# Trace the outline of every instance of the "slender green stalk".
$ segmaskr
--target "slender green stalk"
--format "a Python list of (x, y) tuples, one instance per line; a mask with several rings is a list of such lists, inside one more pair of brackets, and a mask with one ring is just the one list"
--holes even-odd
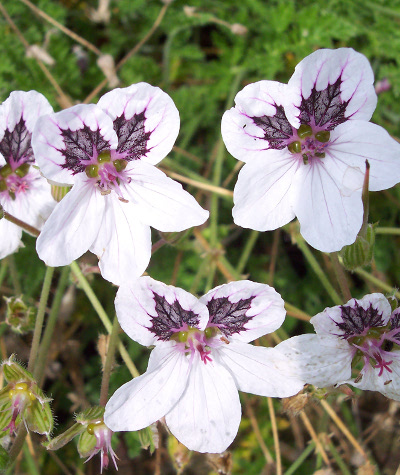
[(294, 475), (303, 463), (308, 457), (314, 449), (315, 447), (315, 443), (311, 441), (309, 444), (296, 460), (288, 469), (288, 470), (284, 472), (284, 475)]
[(30, 475), (40, 475), (40, 473), (38, 469), (37, 464), (35, 460), (29, 450), (29, 447), (25, 444), (23, 447), (23, 451), (25, 459), (27, 463)]
[(15, 461), (23, 446), (27, 433), (26, 429), (24, 424), (19, 424), (17, 435), (11, 448), (9, 454), (9, 465), (11, 468)]
[(331, 443), (328, 445), (330, 453), (332, 454), (335, 461), (339, 467), (343, 475), (351, 475), (351, 473), (343, 459), (335, 447), (333, 443)]
[(7, 273), (8, 267), (8, 260), (6, 259), (2, 259), (0, 265), (0, 286), (1, 286)]
[[(80, 269), (78, 265), (74, 260), (70, 265), (71, 270), (77, 279), (82, 289), (85, 293), (106, 329), (109, 334), (112, 330), (112, 324), (105, 311), (92, 288)], [(140, 374), (136, 368), (129, 355), (125, 348), (120, 341), (118, 344), (118, 349), (124, 361), (132, 375), (135, 377), (139, 376)]]
[(397, 235), (400, 235), (400, 228), (382, 227), (378, 227), (375, 229), (376, 234)]
[(103, 371), (99, 403), (100, 405), (105, 406), (107, 402), (108, 398), (109, 384), (111, 374), (114, 361), (114, 356), (118, 341), (118, 333), (120, 328), (118, 320), (116, 315), (115, 315), (108, 345), (106, 357), (104, 366)]
[(352, 298), (350, 290), (347, 281), (345, 273), (342, 266), (339, 261), (338, 254), (337, 252), (332, 252), (330, 255), (333, 266), (337, 280), (339, 284), (344, 300), (348, 301)]
[(394, 295), (397, 299), (400, 299), (400, 292), (395, 288), (377, 278), (371, 274), (360, 268), (359, 268), (354, 271), (354, 272), (363, 278), (363, 279), (368, 281), (375, 285), (381, 289), (389, 293)]
[(300, 235), (296, 235), (296, 242), (299, 247), (315, 273), (318, 277), (324, 287), (329, 295), (332, 299), (336, 306), (342, 304), (342, 300), (332, 285), (321, 267), (308, 246), (304, 240)]
[(46, 271), (43, 284), (39, 305), (38, 311), (36, 319), (35, 326), (29, 360), (28, 365), (28, 371), (32, 372), (38, 355), (39, 346), (42, 330), (45, 313), (53, 275), (54, 273), (54, 267), (46, 267)]
[(237, 273), (242, 274), (245, 267), (247, 263), (253, 249), (259, 235), (259, 232), (257, 231), (252, 230), (248, 239), (246, 243), (240, 258), (236, 268)]
[(22, 291), (17, 270), (16, 268), (14, 256), (13, 254), (12, 254), (7, 257), (9, 268), (9, 270), (11, 277), (14, 292), (17, 296), (21, 295)]
[(33, 373), (39, 383), (43, 377), (46, 362), (49, 349), (53, 335), (62, 299), (64, 295), (65, 289), (68, 283), (70, 268), (67, 266), (62, 269), (60, 277), (50, 313), (46, 325), (40, 346), (37, 361)]

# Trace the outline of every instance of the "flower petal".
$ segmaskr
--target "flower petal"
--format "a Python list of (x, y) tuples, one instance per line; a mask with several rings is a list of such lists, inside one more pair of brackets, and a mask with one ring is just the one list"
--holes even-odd
[(370, 167), (369, 189), (372, 191), (377, 191), (389, 188), (400, 182), (400, 144), (395, 141), (383, 128), (375, 124), (363, 121), (354, 120), (338, 126), (335, 130), (331, 132), (331, 140), (329, 146), (329, 155), (353, 167), (358, 167), (365, 173), (365, 161), (368, 160)]
[(185, 389), (188, 380), (189, 364), (184, 355), (176, 352), (174, 348), (169, 343), (154, 349), (151, 354), (152, 370), (148, 369), (145, 373), (120, 387), (109, 400), (105, 408), (104, 421), (109, 428), (114, 431), (136, 431), (148, 426), (163, 417), (177, 402)]
[(267, 348), (234, 341), (221, 347), (217, 350), (218, 357), (222, 364), (228, 368), (232, 375), (239, 390), (253, 394), (270, 397), (288, 397), (297, 393), (302, 390), (305, 383), (296, 372), (291, 372), (291, 367), (287, 359), (282, 352), (278, 352), (273, 348)]
[(31, 138), (35, 123), (39, 117), (45, 114), (51, 114), (53, 110), (46, 98), (41, 94), (35, 91), (24, 92), (22, 91), (15, 91), (10, 94), (9, 98), (2, 103), (0, 107), (0, 166), (5, 165), (4, 161), (10, 163), (13, 168), (27, 162), (34, 162), (34, 157), (31, 145)]
[(0, 219), (0, 237), (1, 235), (0, 244), (0, 260), (13, 253), (18, 250), (18, 248), (23, 246), (21, 239), (22, 233), (22, 229), (16, 225), (5, 219)]
[(220, 365), (202, 363), (197, 354), (192, 363), (192, 367), (186, 389), (181, 398), (166, 416), (166, 423), (175, 437), (189, 449), (200, 452), (217, 453), (223, 452), (233, 441), (237, 433), (241, 417), (241, 408), (237, 389), (234, 381), (228, 371)]
[(151, 256), (151, 235), (150, 228), (141, 222), (134, 206), (130, 203), (121, 202), (114, 193), (105, 196), (99, 195), (99, 199), (104, 200), (105, 206), (103, 215), (98, 234), (89, 249), (99, 257), (99, 265), (103, 278), (117, 285), (135, 280), (140, 277), (147, 267)]
[(271, 149), (284, 149), (292, 139), (293, 129), (286, 117), (283, 105), (286, 101), (290, 100), (291, 92), (287, 85), (272, 81), (261, 81), (248, 85), (235, 96), (235, 107), (224, 113), (221, 125), (222, 136), (227, 149), (236, 158), (245, 162), (249, 161), (260, 156), (267, 158), (266, 152)]
[(234, 190), (234, 201), (235, 205), (232, 212), (235, 223), (240, 226), (261, 231), (277, 229), (294, 219), (293, 203), (299, 192), (295, 175), (298, 168), (298, 162), (286, 151), (275, 151), (269, 150), (268, 156), (255, 158), (244, 166), (239, 174), (237, 183)]
[(177, 137), (180, 124), (179, 113), (170, 96), (158, 88), (143, 82), (121, 89), (115, 89), (106, 94), (99, 100), (98, 105), (110, 115), (114, 123), (114, 129), (118, 137), (118, 145), (117, 150), (125, 160), (135, 160), (140, 159), (152, 164), (156, 164), (170, 152)]
[(286, 312), (284, 308), (284, 303), (280, 295), (271, 287), (266, 284), (252, 282), (247, 280), (243, 280), (222, 285), (215, 288), (210, 291), (199, 300), (208, 307), (210, 315), (209, 326), (217, 326), (226, 337), (243, 342), (249, 342), (267, 333), (271, 333), (280, 327), (284, 320)]
[(88, 184), (83, 181), (79, 181), (55, 208), (53, 212), (46, 222), (40, 235), (37, 240), (36, 247), (40, 258), (49, 266), (62, 266), (67, 265), (87, 251), (95, 239), (98, 233), (104, 210), (104, 202), (103, 197), (99, 196), (97, 189)]
[(208, 217), (209, 213), (200, 207), (196, 200), (189, 193), (184, 190), (180, 184), (169, 178), (161, 171), (151, 165), (138, 160), (129, 164), (126, 170), (132, 180), (125, 188), (127, 196), (135, 205), (141, 221), (161, 231), (168, 232), (177, 232), (204, 223)]
[(313, 247), (324, 252), (330, 252), (339, 251), (342, 247), (353, 243), (362, 224), (363, 210), (361, 195), (361, 189), (352, 192), (343, 184), (348, 167), (339, 162), (334, 162), (332, 158), (327, 156), (322, 162), (316, 162), (300, 168), (298, 178), (301, 185), (299, 200), (294, 203), (294, 210), (300, 223), (300, 231), (305, 240)]
[(41, 117), (35, 127), (32, 138), (32, 144), (36, 159), (43, 174), (46, 178), (60, 183), (71, 184), (75, 182), (74, 176), (84, 171), (86, 166), (92, 163), (97, 163), (98, 153), (105, 150), (116, 149), (119, 141), (113, 127), (112, 120), (104, 111), (94, 104), (75, 106), (57, 113)]
[(287, 359), (286, 368), (292, 374), (297, 374), (297, 377), (307, 383), (320, 387), (325, 387), (341, 383), (351, 377), (351, 364), (353, 355), (351, 346), (344, 340), (333, 337), (325, 337), (313, 334), (303, 334), (283, 341), (274, 348), (277, 352), (281, 352)]
[(314, 121), (315, 125), (329, 131), (339, 124), (350, 119), (369, 120), (376, 106), (377, 98), (373, 84), (374, 78), (372, 69), (366, 57), (350, 48), (340, 48), (335, 50), (324, 49), (318, 50), (308, 56), (297, 65), (288, 85), (298, 91), (299, 97), (292, 106), (288, 106), (285, 110), (289, 121), (297, 128), (303, 123), (309, 124)]
[(199, 302), (197, 298), (182, 289), (170, 286), (146, 276), (140, 278), (131, 285), (122, 285), (118, 291), (115, 302), (116, 312), (121, 326), (130, 338), (146, 346), (157, 344), (162, 340), (169, 340), (173, 332), (186, 324), (203, 330), (206, 326), (209, 318), (207, 307)]

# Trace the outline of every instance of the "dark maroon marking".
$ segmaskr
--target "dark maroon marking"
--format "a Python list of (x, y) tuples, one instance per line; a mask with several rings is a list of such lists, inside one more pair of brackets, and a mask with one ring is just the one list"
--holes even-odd
[(175, 300), (172, 305), (163, 296), (156, 294), (153, 290), (153, 295), (155, 303), (155, 310), (157, 314), (155, 317), (150, 315), (152, 324), (152, 326), (148, 329), (157, 336), (159, 340), (167, 341), (179, 329), (183, 327), (185, 323), (189, 326), (194, 327), (198, 327), (200, 319), (199, 316), (192, 311), (190, 311), (183, 309), (178, 300)]
[(147, 143), (152, 132), (145, 132), (145, 110), (139, 114), (133, 116), (131, 119), (127, 120), (124, 115), (119, 117), (114, 120), (114, 129), (118, 137), (118, 145), (117, 152), (128, 154), (123, 159), (130, 160), (136, 160), (141, 158), (146, 155), (149, 151), (147, 148)]
[[(398, 329), (400, 329), (400, 308), (397, 308), (392, 314), (390, 318), (390, 326), (391, 330)], [(399, 341), (400, 343), (400, 331), (398, 334), (393, 337), (395, 339)]]
[(338, 125), (348, 120), (344, 115), (349, 101), (342, 101), (340, 97), (340, 88), (342, 81), (341, 77), (339, 77), (336, 82), (325, 89), (317, 92), (314, 86), (309, 99), (303, 99), (299, 108), (300, 110), (300, 114), (299, 119), (302, 124), (311, 124), (313, 118), (317, 127), (322, 127), (326, 130), (332, 130)]
[(103, 138), (99, 129), (92, 131), (88, 126), (84, 125), (84, 127), (75, 131), (60, 129), (63, 140), (66, 146), (65, 150), (58, 150), (65, 156), (65, 164), (62, 165), (62, 168), (69, 168), (73, 173), (73, 175), (84, 171), (87, 165), (84, 162), (90, 160), (95, 152), (100, 153), (101, 151), (110, 149), (110, 143)]
[(255, 296), (249, 298), (240, 300), (234, 303), (230, 302), (227, 297), (217, 298), (213, 298), (206, 304), (208, 308), (210, 316), (209, 324), (212, 324), (216, 326), (227, 336), (231, 336), (232, 334), (247, 330), (244, 326), (249, 321), (255, 317), (253, 316), (248, 317), (244, 314), (250, 309), (253, 300)]
[(340, 336), (345, 339), (355, 336), (360, 335), (365, 331), (373, 327), (381, 327), (385, 325), (381, 313), (375, 308), (371, 304), (366, 310), (355, 301), (354, 307), (350, 306), (341, 306), (343, 322), (337, 323), (335, 324), (344, 332)]
[(269, 144), (269, 148), (281, 150), (287, 146), (287, 140), (293, 136), (293, 129), (286, 117), (283, 107), (275, 105), (276, 109), (275, 115), (271, 117), (270, 116), (252, 117), (251, 118), (255, 124), (263, 130), (264, 134), (264, 140), (267, 140)]
[(4, 134), (4, 136), (0, 143), (0, 151), (8, 164), (11, 161), (18, 163), (18, 166), (24, 163), (30, 163), (34, 161), (34, 156), (31, 144), (31, 134), (26, 127), (24, 119), (21, 117), (20, 121), (17, 123), (12, 131), (7, 129)]

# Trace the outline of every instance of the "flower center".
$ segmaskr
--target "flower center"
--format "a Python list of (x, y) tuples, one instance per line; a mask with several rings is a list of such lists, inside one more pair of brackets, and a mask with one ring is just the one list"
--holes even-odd
[(325, 149), (329, 143), (330, 137), (330, 132), (326, 130), (320, 130), (314, 133), (314, 132), (311, 126), (306, 124), (302, 124), (297, 131), (298, 140), (292, 142), (288, 144), (288, 149), (292, 154), (296, 154), (302, 157), (303, 162), (306, 166), (313, 159), (323, 159), (325, 156)]
[(29, 188), (30, 184), (30, 180), (27, 176), (31, 167), (28, 163), (24, 163), (18, 167), (14, 169), (10, 164), (7, 164), (0, 169), (0, 194), (8, 195), (6, 196), (15, 201), (17, 195), (20, 193), (25, 193)]
[(99, 153), (96, 162), (86, 166), (85, 171), (88, 178), (93, 181), (100, 190), (101, 194), (106, 195), (111, 193), (111, 191), (115, 191), (118, 195), (121, 201), (127, 201), (123, 197), (120, 187), (121, 183), (128, 183), (132, 180), (127, 174), (125, 170), (128, 163), (125, 159), (111, 159), (111, 153), (108, 149)]
[(190, 355), (192, 361), (196, 352), (200, 355), (201, 360), (205, 365), (208, 361), (212, 361), (211, 355), (211, 348), (218, 345), (217, 340), (215, 337), (218, 332), (218, 329), (214, 327), (209, 327), (202, 331), (198, 330), (197, 328), (188, 326), (185, 323), (185, 327), (175, 332), (171, 338), (179, 343), (180, 348), (185, 354)]
[(36, 397), (30, 389), (30, 385), (25, 382), (20, 382), (15, 384), (13, 388), (8, 391), (8, 395), (11, 401), (12, 416), (10, 422), (3, 430), (5, 431), (10, 429), (10, 433), (14, 433), (16, 429), (16, 419), (25, 409), (28, 406), (34, 401), (35, 401)]

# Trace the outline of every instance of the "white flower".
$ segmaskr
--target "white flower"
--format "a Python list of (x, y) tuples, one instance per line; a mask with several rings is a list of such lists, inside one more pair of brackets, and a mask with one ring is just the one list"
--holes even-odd
[[(291, 362), (292, 371), (296, 371), (308, 383), (323, 387), (347, 382), (362, 389), (378, 391), (390, 398), (400, 400), (400, 312), (397, 308), (392, 314), (390, 303), (381, 293), (365, 295), (361, 300), (352, 299), (344, 305), (327, 308), (310, 320), (317, 333), (297, 336), (280, 343), (275, 349), (282, 352)], [(356, 376), (352, 378), (352, 365), (356, 367), (357, 363), (363, 366)]]
[(48, 179), (61, 183), (74, 185), (72, 189), (57, 206), (43, 230), (37, 241), (37, 250), (40, 258), (51, 266), (60, 266), (69, 264), (89, 249), (100, 258), (99, 264), (103, 277), (116, 284), (136, 278), (141, 275), (149, 263), (151, 251), (150, 225), (163, 232), (180, 231), (202, 223), (208, 218), (208, 212), (202, 209), (191, 195), (182, 189), (181, 185), (170, 179), (154, 165), (167, 155), (173, 146), (179, 130), (179, 114), (171, 98), (158, 88), (142, 82), (123, 89), (116, 89), (104, 95), (96, 105), (78, 105), (57, 113), (39, 119), (33, 135), (32, 143), (41, 171)]
[[(40, 115), (52, 113), (52, 108), (44, 96), (35, 91), (15, 91), (0, 105), (0, 203), (8, 213), (34, 227), (40, 229), (52, 210), (56, 203), (51, 195), (51, 189), (47, 182), (34, 167), (35, 159), (31, 145), (31, 137), (34, 126)], [(16, 251), (21, 245), (22, 228), (2, 218), (0, 222), (0, 259)]]
[(370, 190), (377, 191), (391, 187), (400, 181), (400, 146), (380, 127), (369, 122), (376, 105), (377, 99), (373, 85), (373, 72), (366, 58), (348, 47), (335, 50), (318, 50), (300, 62), (287, 85), (272, 81), (260, 81), (245, 87), (235, 98), (236, 106), (225, 113), (222, 120), (222, 136), (228, 150), (234, 157), (246, 163), (240, 172), (234, 192), (233, 218), (237, 225), (261, 231), (277, 229), (297, 216), (303, 237), (315, 248), (325, 252), (339, 251), (344, 245), (353, 243), (362, 224), (363, 210), (361, 195), (366, 159), (370, 164)]
[(249, 345), (249, 342), (280, 327), (284, 320), (285, 312), (283, 302), (279, 294), (267, 285), (246, 281), (233, 282), (213, 289), (199, 300), (184, 290), (163, 284), (148, 277), (141, 277), (134, 286), (120, 286), (115, 303), (118, 319), (125, 332), (134, 340), (144, 345), (156, 345), (151, 354), (146, 373), (127, 383), (117, 390), (107, 404), (104, 419), (112, 431), (133, 431), (141, 429), (165, 416), (166, 424), (177, 439), (190, 449), (202, 452), (222, 452), (230, 445), (236, 435), (241, 417), (241, 411), (238, 390), (271, 397), (286, 397), (296, 393), (303, 388), (303, 381), (285, 371), (286, 358), (271, 348)]

